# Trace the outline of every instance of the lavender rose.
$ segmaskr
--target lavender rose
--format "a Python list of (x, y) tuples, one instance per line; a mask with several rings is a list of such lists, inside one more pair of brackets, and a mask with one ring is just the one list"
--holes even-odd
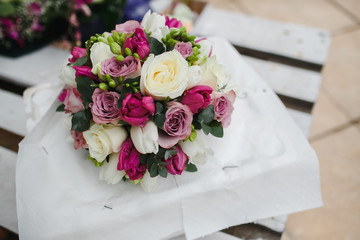
[(212, 97), (212, 101), (211, 103), (214, 107), (214, 111), (215, 115), (214, 118), (219, 122), (221, 122), (223, 127), (226, 127), (230, 125), (231, 119), (231, 115), (234, 109), (233, 104), (235, 100), (236, 95), (234, 91), (232, 90), (226, 93), (213, 92)]
[(176, 144), (175, 149), (177, 152), (178, 153), (163, 161), (168, 164), (165, 167), (168, 173), (172, 174), (173, 175), (181, 175), (183, 171), (185, 168), (186, 162), (188, 159), (187, 155), (184, 153), (179, 145), (177, 145)]
[(163, 129), (168, 135), (176, 137), (179, 137), (179, 140), (185, 139), (191, 132), (192, 131), (191, 126), (191, 124), (193, 120), (193, 115), (189, 107), (178, 102), (172, 101), (174, 102), (169, 102), (167, 105), (168, 109), (165, 114), (165, 120), (164, 124)]
[(176, 49), (183, 57), (185, 59), (193, 54), (193, 51), (191, 42), (177, 42), (174, 47), (174, 49)]
[(101, 67), (100, 74), (104, 75), (108, 74), (113, 77), (127, 76), (137, 71), (140, 66), (140, 61), (132, 56), (127, 56), (121, 61), (116, 60), (116, 58), (114, 57), (107, 59), (102, 62)]
[(132, 142), (131, 138), (129, 138), (123, 142), (121, 148), (119, 156), (119, 160), (117, 168), (120, 171), (124, 170), (129, 177), (130, 180), (136, 180), (142, 178), (146, 171), (146, 166), (140, 163), (140, 154), (136, 149)]
[(124, 22), (126, 23), (118, 24), (116, 25), (115, 30), (120, 33), (124, 33), (129, 34), (134, 32), (136, 28), (140, 28), (140, 23), (137, 21), (133, 20), (129, 20), (129, 21)]
[(213, 91), (211, 87), (204, 85), (198, 85), (184, 92), (183, 97), (182, 95), (181, 103), (187, 105), (193, 113), (197, 113), (201, 110), (205, 109), (210, 103), (211, 101), (211, 97), (210, 95)]
[(89, 104), (93, 117), (94, 122), (98, 124), (115, 123), (119, 120), (120, 120), (119, 109), (117, 108), (117, 104), (119, 99), (119, 95), (115, 92), (111, 92), (97, 88), (94, 92), (92, 98), (93, 102)]
[(144, 127), (146, 122), (150, 117), (154, 115), (155, 111), (155, 104), (153, 98), (149, 96), (142, 96), (139, 91), (138, 93), (134, 94), (135, 95), (128, 94), (125, 98), (122, 103), (122, 107), (120, 110), (120, 115), (122, 119), (130, 124), (130, 125)]

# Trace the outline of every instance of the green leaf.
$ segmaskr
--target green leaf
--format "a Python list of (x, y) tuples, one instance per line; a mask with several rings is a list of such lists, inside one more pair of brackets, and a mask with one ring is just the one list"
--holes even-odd
[(14, 6), (11, 3), (7, 2), (3, 2), (5, 3), (0, 3), (0, 16), (5, 17), (10, 16), (14, 14), (15, 14), (16, 10)]
[(155, 176), (159, 175), (159, 170), (157, 164), (153, 164), (150, 169), (150, 176), (153, 177), (157, 177)]
[(63, 104), (62, 104), (57, 107), (56, 112), (64, 112), (65, 111), (64, 107), (65, 109), (65, 105)]
[(164, 158), (165, 154), (167, 150), (168, 149), (165, 149), (161, 147), (160, 146), (159, 150), (156, 155), (157, 158), (160, 159)]
[(196, 165), (193, 164), (188, 161), (186, 163), (185, 170), (189, 172), (196, 172), (197, 170), (197, 169)]
[(90, 120), (88, 114), (87, 112), (86, 114), (86, 110), (82, 110), (84, 111), (80, 111), (74, 114), (73, 113), (72, 121), (71, 119), (72, 125), (71, 130), (75, 131), (82, 132), (88, 129), (89, 129), (90, 125)]
[(155, 165), (154, 162), (155, 164), (155, 159), (152, 155), (152, 157), (148, 157), (146, 161), (148, 162), (146, 162), (147, 168), (148, 169), (150, 170), (153, 165)]
[(224, 135), (223, 130), (222, 123), (215, 120), (210, 123), (211, 130), (210, 134), (211, 133), (213, 136), (221, 138)]
[(72, 64), (75, 66), (83, 66), (88, 60), (87, 56), (84, 56), (79, 58)]
[(202, 122), (201, 121), (201, 126), (205, 134), (208, 135), (211, 131), (211, 127), (206, 124)]
[(140, 154), (140, 163), (142, 164), (146, 164), (147, 156), (148, 158), (147, 154)]
[(164, 178), (168, 177), (167, 176), (167, 170), (164, 168), (160, 168), (159, 171), (159, 175)]
[(202, 111), (197, 115), (197, 119), (201, 122), (208, 124), (209, 123), (214, 119), (214, 109), (213, 105), (210, 105)]
[(163, 106), (164, 105), (159, 102), (156, 102), (156, 109), (155, 113), (162, 113), (164, 108)]
[(165, 48), (163, 44), (159, 41), (156, 39), (151, 37), (150, 40), (150, 53), (154, 54), (155, 56), (161, 54), (165, 52)]
[(201, 129), (201, 124), (198, 120), (194, 119), (192, 123), (193, 126), (194, 124), (194, 129), (199, 130)]
[(163, 128), (165, 120), (165, 114), (161, 113), (162, 114), (155, 114), (153, 118), (154, 121), (158, 128), (159, 127), (161, 129)]
[(77, 89), (81, 95), (81, 98), (83, 102), (84, 107), (87, 108), (89, 103), (92, 102), (92, 96), (95, 89), (95, 87), (90, 86), (95, 83), (90, 79), (86, 77), (78, 77), (76, 78), (77, 84)]
[(177, 150), (175, 150), (169, 149), (171, 150), (166, 150), (165, 152), (164, 159), (166, 160), (171, 157), (177, 154)]

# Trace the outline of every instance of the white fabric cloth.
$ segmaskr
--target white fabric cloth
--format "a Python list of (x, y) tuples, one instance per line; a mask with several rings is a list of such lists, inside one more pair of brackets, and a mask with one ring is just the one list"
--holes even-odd
[(53, 239), (149, 239), (166, 239), (185, 233), (186, 239), (195, 239), (231, 226), (321, 206), (321, 199), (318, 163), (316, 155), (306, 139), (288, 114), (285, 108), (275, 94), (255, 72), (246, 64), (238, 53), (226, 40), (219, 38), (211, 38), (214, 48), (214, 53), (219, 61), (225, 64), (234, 82), (240, 86), (240, 92), (235, 102), (231, 125), (225, 129), (224, 138), (219, 139), (209, 136), (209, 144), (214, 152), (205, 165), (198, 166), (198, 172), (194, 173), (185, 172), (180, 176), (169, 176), (165, 179), (160, 177), (153, 193), (145, 193), (140, 186), (135, 186), (129, 182), (113, 185), (109, 185), (98, 179), (98, 170), (87, 159), (87, 152), (79, 150), (74, 150), (72, 144), (65, 141), (69, 134), (62, 126), (63, 113), (54, 113), (59, 102), (55, 101), (44, 117), (26, 137), (21, 143), (18, 156), (16, 179), (17, 185), (17, 204), (20, 239)]

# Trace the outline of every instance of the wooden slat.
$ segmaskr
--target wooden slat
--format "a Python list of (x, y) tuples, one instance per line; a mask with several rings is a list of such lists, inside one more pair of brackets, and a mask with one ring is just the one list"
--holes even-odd
[(61, 67), (66, 64), (66, 61), (69, 56), (69, 52), (60, 49), (52, 46), (47, 46), (38, 50), (26, 55), (16, 58), (6, 57), (0, 55), (0, 79), (2, 79), (16, 84), (22, 86), (27, 87), (32, 86), (51, 81), (54, 79), (56, 79), (60, 72)]
[(310, 102), (315, 102), (317, 98), (321, 82), (322, 77), (320, 73), (286, 65), (273, 62), (269, 61), (266, 61), (247, 56), (243, 56), (244, 58), (254, 69), (269, 85), (276, 93), (286, 96)]
[(18, 135), (25, 136), (26, 132), (27, 132), (26, 127), (26, 118), (24, 106), (23, 101), (21, 96), (4, 90), (0, 89), (0, 103), (1, 101), (0, 108), (1, 115), (0, 122), (0, 127), (14, 133)]
[(15, 177), (15, 172), (16, 160), (17, 154), (14, 152), (4, 148), (0, 147), (0, 198), (0, 225), (14, 232), (18, 232), (17, 222), (16, 207)]
[(208, 4), (205, 8), (200, 16), (197, 20), (194, 27), (194, 33), (203, 36), (221, 36), (229, 40), (232, 44), (250, 49), (254, 49), (258, 51), (279, 55), (315, 64), (322, 66), (325, 62), (328, 54), (328, 48), (330, 44), (330, 35), (327, 31), (309, 27), (293, 24), (264, 19), (248, 15), (224, 10), (217, 9)]

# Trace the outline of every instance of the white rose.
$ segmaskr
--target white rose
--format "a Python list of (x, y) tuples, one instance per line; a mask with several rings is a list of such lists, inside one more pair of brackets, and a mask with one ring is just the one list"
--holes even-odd
[(195, 87), (197, 85), (198, 85), (202, 78), (202, 70), (200, 66), (196, 65), (192, 66), (191, 65), (188, 69), (188, 84), (186, 88), (187, 89), (189, 89)]
[(60, 79), (66, 84), (70, 86), (75, 88), (77, 87), (75, 79), (76, 78), (75, 75), (76, 71), (75, 70), (72, 66), (65, 65), (61, 70), (59, 76)]
[(201, 66), (203, 73), (202, 79), (200, 83), (199, 84), (203, 85), (207, 85), (213, 88), (214, 92), (215, 91), (224, 87), (227, 85), (231, 77), (227, 72), (224, 66), (223, 65), (218, 63), (215, 56), (212, 56), (203, 64)]
[(101, 64), (102, 61), (113, 57), (116, 56), (116, 55), (111, 52), (109, 45), (106, 44), (102, 42), (95, 42), (90, 49), (90, 59), (92, 63), (92, 73), (96, 75), (98, 70), (98, 67), (102, 65)]
[(165, 22), (166, 22), (165, 16), (157, 14), (158, 13), (151, 13), (151, 10), (149, 10), (144, 16), (141, 22), (141, 26), (145, 31), (150, 32), (155, 32), (157, 29), (165, 26)]
[(103, 125), (94, 124), (89, 130), (83, 132), (83, 135), (88, 145), (89, 149), (90, 156), (94, 158), (99, 162), (104, 161), (107, 156), (112, 153), (120, 151), (122, 142), (127, 138), (127, 133), (123, 127), (117, 126), (108, 126), (104, 127)]
[(121, 180), (125, 175), (126, 174), (124, 170), (120, 171), (117, 170), (117, 167), (119, 159), (119, 153), (114, 153), (109, 156), (109, 162), (104, 162), (103, 166), (101, 166), (99, 173), (99, 179), (105, 181), (110, 184), (115, 184), (121, 181)]
[(156, 186), (158, 176), (153, 178), (151, 176), (147, 169), (140, 183), (145, 192), (152, 192)]
[(163, 100), (169, 97), (173, 99), (181, 95), (184, 91), (187, 86), (188, 82), (188, 63), (177, 50), (173, 50), (168, 52), (163, 53), (155, 57), (151, 54), (144, 64), (142, 68), (142, 72), (140, 82), (140, 89), (142, 94), (152, 96), (156, 100)]
[(196, 139), (192, 142), (190, 140), (184, 141), (180, 141), (179, 143), (184, 153), (189, 157), (189, 161), (192, 163), (197, 164), (203, 164), (206, 162), (207, 158), (208, 155), (212, 155), (213, 151), (206, 145), (206, 140), (204, 139), (205, 137), (202, 131), (196, 131), (197, 135)]
[(202, 39), (196, 44), (198, 44), (202, 47), (199, 48), (200, 53), (198, 54), (199, 60), (196, 61), (195, 64), (200, 64), (209, 57), (212, 50), (212, 45), (210, 41), (206, 39)]
[(158, 141), (158, 129), (154, 122), (152, 121), (148, 121), (145, 125), (144, 127), (134, 126), (131, 127), (130, 131), (130, 135), (134, 145), (138, 152), (143, 153), (141, 154), (152, 153), (157, 153), (159, 148)]

